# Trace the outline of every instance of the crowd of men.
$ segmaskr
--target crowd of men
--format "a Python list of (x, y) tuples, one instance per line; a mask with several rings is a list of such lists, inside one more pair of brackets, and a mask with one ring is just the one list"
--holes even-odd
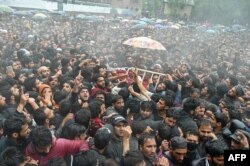
[[(101, 22), (86, 22), (70, 17), (52, 16), (46, 20), (35, 21), (28, 17), (19, 17), (11, 15), (1, 17), (0, 26), (0, 137), (0, 165), (13, 166), (28, 166), (32, 165), (64, 166), (68, 165), (79, 166), (183, 166), (224, 166), (224, 149), (249, 149), (250, 133), (250, 76), (248, 72), (250, 64), (250, 35), (248, 31), (235, 33), (231, 32), (212, 34), (201, 32), (192, 27), (188, 27), (177, 29), (160, 29), (150, 26), (137, 29), (132, 28), (132, 21), (106, 18)], [(166, 51), (142, 49), (126, 46), (122, 44), (127, 38), (147, 36), (160, 42), (166, 47)], [(145, 75), (140, 69), (148, 71)]]

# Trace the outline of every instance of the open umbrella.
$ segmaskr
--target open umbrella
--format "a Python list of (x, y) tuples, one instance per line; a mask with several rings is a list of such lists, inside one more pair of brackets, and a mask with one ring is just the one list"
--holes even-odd
[(33, 18), (33, 19), (38, 20), (43, 20), (47, 18), (48, 17), (44, 14), (42, 13), (38, 13), (34, 15)]
[(89, 16), (86, 16), (82, 18), (85, 22), (102, 22), (103, 20), (103, 19), (97, 16), (93, 16), (95, 15), (91, 16), (93, 15)]
[(134, 30), (137, 29), (142, 29), (147, 27), (147, 24), (137, 24), (133, 26), (130, 28)]
[(80, 14), (75, 17), (78, 19), (84, 19), (86, 16), (87, 15), (81, 14)]
[(15, 11), (13, 9), (5, 5), (0, 5), (0, 13), (12, 13)]
[(155, 50), (166, 50), (166, 49), (162, 44), (157, 41), (154, 40), (147, 37), (134, 37), (136, 38), (131, 38), (127, 40), (122, 44), (132, 46), (138, 48), (143, 48)]

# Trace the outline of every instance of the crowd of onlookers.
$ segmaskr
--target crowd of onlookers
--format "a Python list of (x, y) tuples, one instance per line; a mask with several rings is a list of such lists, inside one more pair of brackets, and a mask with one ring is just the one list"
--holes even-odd
[[(132, 21), (119, 19), (111, 21), (106, 18), (101, 22), (88, 22), (70, 17), (53, 16), (45, 20), (35, 21), (29, 18), (12, 16), (2, 16), (0, 23), (0, 159), (0, 165), (17, 166), (43, 165), (54, 166), (64, 166), (68, 165), (79, 166), (114, 166), (118, 165), (131, 166), (206, 166), (224, 166), (224, 149), (249, 149), (250, 133), (250, 76), (248, 72), (250, 64), (250, 35), (249, 31), (239, 32), (227, 32), (216, 34), (197, 31), (194, 27), (185, 27), (178, 29), (157, 29), (150, 26), (134, 29)], [(146, 36), (158, 41), (165, 46), (166, 51), (152, 50), (132, 47), (121, 44), (128, 38)]]

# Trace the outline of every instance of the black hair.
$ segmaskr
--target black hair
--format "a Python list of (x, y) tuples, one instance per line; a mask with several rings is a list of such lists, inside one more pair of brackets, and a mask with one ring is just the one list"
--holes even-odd
[(141, 92), (139, 86), (135, 83), (133, 83), (132, 86), (134, 91), (138, 93), (140, 93)]
[(47, 114), (46, 116), (45, 111), (46, 107), (39, 107), (35, 112), (34, 110), (33, 117), (37, 125), (44, 125), (47, 118)]
[(88, 68), (83, 68), (81, 71), (81, 76), (83, 76), (85, 81), (86, 79), (89, 83), (91, 81), (92, 73), (92, 69)]
[(5, 101), (8, 105), (10, 103), (12, 96), (12, 94), (10, 88), (12, 87), (8, 86), (6, 87), (5, 85), (5, 87), (1, 87), (0, 91), (2, 96), (5, 97)]
[(112, 100), (112, 104), (116, 103), (118, 100), (123, 99), (123, 97), (122, 96), (117, 94), (118, 95), (113, 95), (112, 98), (111, 102)]
[(191, 94), (196, 93), (200, 94), (200, 89), (196, 88), (191, 88)]
[(96, 166), (98, 162), (98, 157), (99, 157), (97, 153), (96, 152), (92, 150), (87, 150), (89, 151), (81, 152), (79, 153), (74, 156), (73, 162), (73, 166)]
[(104, 162), (104, 166), (119, 166), (119, 165), (114, 159), (110, 158), (108, 160), (107, 158)]
[(203, 78), (205, 85), (208, 85), (213, 86), (213, 81), (211, 77), (208, 76)]
[(227, 125), (229, 121), (229, 120), (228, 116), (224, 113), (222, 113), (219, 112), (214, 114), (215, 116), (215, 120), (216, 118), (217, 123), (221, 123), (221, 126), (222, 128), (227, 126)]
[(53, 98), (56, 104), (59, 104), (60, 102), (61, 101), (67, 97), (67, 93), (64, 91), (56, 91), (53, 96)]
[(106, 95), (104, 91), (100, 90), (99, 90), (95, 93), (94, 97), (95, 99), (97, 95), (103, 95), (105, 99), (106, 97)]
[(205, 145), (205, 149), (206, 153), (210, 155), (211, 157), (215, 157), (219, 156), (224, 155), (224, 150), (226, 150), (222, 148), (224, 147), (222, 144), (219, 140), (214, 140), (210, 141), (207, 141)]
[(61, 101), (59, 105), (59, 110), (60, 116), (61, 114), (64, 118), (68, 113), (70, 113), (72, 108), (71, 107), (71, 101), (67, 100), (69, 99), (65, 99)]
[(94, 138), (94, 144), (97, 149), (100, 150), (104, 149), (109, 145), (111, 138), (112, 135), (110, 130), (108, 128), (102, 127), (103, 128), (99, 128), (96, 132)]
[(89, 123), (91, 116), (90, 110), (86, 109), (82, 109), (78, 110), (75, 114), (75, 123), (77, 123), (81, 125), (84, 125), (87, 129), (89, 125)]
[(131, 150), (127, 152), (124, 158), (123, 165), (126, 166), (136, 166), (142, 163), (144, 160), (143, 154), (138, 150), (131, 151)]
[(207, 85), (206, 84), (207, 90), (207, 94), (208, 92), (209, 96), (213, 96), (214, 95), (216, 91), (214, 87), (215, 86)]
[(233, 86), (234, 86), (238, 85), (238, 81), (236, 77), (236, 76), (231, 75), (227, 78), (230, 80), (230, 84)]
[(67, 164), (65, 160), (61, 157), (54, 157), (50, 159), (49, 158), (47, 165), (48, 166), (67, 166)]
[(171, 127), (166, 124), (162, 123), (158, 126), (158, 135), (162, 140), (166, 139), (164, 140), (169, 140), (174, 137), (176, 136), (180, 136), (180, 132), (177, 127)]
[(199, 137), (199, 133), (198, 130), (192, 129), (189, 130), (184, 133), (184, 138), (186, 138), (190, 135), (193, 135)]
[(192, 110), (194, 110), (197, 106), (198, 108), (199, 104), (198, 100), (190, 98), (188, 98), (183, 104), (183, 110), (186, 112), (190, 114)]
[(176, 118), (175, 108), (171, 108), (167, 110), (166, 111), (166, 117), (176, 119), (177, 117)]
[(99, 75), (99, 69), (103, 68), (107, 69), (108, 68), (104, 65), (98, 65), (93, 69), (94, 71), (94, 73), (98, 73)]
[(161, 96), (160, 94), (156, 93), (154, 93), (151, 97), (151, 98), (154, 102), (158, 102), (160, 100)]
[(182, 149), (185, 148), (183, 149), (187, 148), (187, 144), (186, 140), (182, 137), (178, 136), (176, 136), (172, 138), (171, 137), (170, 144), (171, 149), (175, 150), (173, 149), (180, 149), (178, 148)]
[(80, 137), (80, 135), (85, 133), (86, 131), (86, 130), (85, 126), (78, 124), (68, 124), (70, 125), (65, 125), (62, 130), (61, 137), (62, 138), (73, 140), (77, 137)]
[(218, 108), (217, 107), (217, 106), (213, 104), (210, 104), (206, 106), (206, 111), (209, 110), (214, 114), (216, 113)]
[(113, 94), (111, 93), (107, 93), (105, 99), (105, 106), (108, 107), (112, 106), (112, 98)]
[(31, 133), (31, 141), (34, 146), (44, 147), (48, 146), (52, 144), (52, 135), (50, 131), (47, 127), (43, 126), (38, 126), (32, 130)]
[(140, 109), (143, 110), (150, 109), (148, 110), (152, 111), (152, 105), (150, 101), (142, 101), (140, 105)]
[(138, 133), (139, 135), (143, 133), (147, 127), (143, 121), (133, 121), (133, 123), (131, 125), (132, 135), (136, 136)]
[(101, 106), (104, 104), (103, 101), (96, 99), (94, 100), (89, 103), (89, 107), (91, 115), (91, 118), (95, 118), (99, 116), (101, 112)]
[(103, 77), (104, 79), (104, 77), (98, 74), (94, 74), (92, 78), (92, 80), (95, 84), (96, 83), (98, 82), (98, 78), (101, 77)]
[(11, 138), (13, 133), (17, 133), (19, 134), (21, 132), (22, 128), (23, 125), (27, 124), (27, 121), (25, 120), (26, 119), (20, 116), (14, 116), (12, 117), (11, 117), (5, 120), (4, 123), (4, 134)]
[(35, 77), (31, 77), (33, 78), (27, 77), (29, 78), (26, 78), (23, 84), (25, 88), (26, 91), (33, 91), (34, 89), (35, 87), (36, 89), (36, 82), (37, 78)]
[(198, 79), (194, 77), (190, 77), (190, 79), (192, 82), (193, 87), (195, 88), (199, 88), (200, 87), (200, 83)]
[(118, 95), (122, 96), (123, 100), (126, 101), (129, 97), (130, 94), (127, 88), (122, 88), (118, 93)]
[(216, 94), (220, 97), (222, 98), (228, 91), (229, 90), (226, 84), (224, 83), (222, 83), (216, 86)]
[(155, 141), (155, 136), (153, 134), (149, 133), (142, 133), (139, 138), (138, 141), (139, 146), (143, 146), (146, 140), (150, 139), (154, 139)]
[(228, 111), (230, 119), (239, 119), (237, 120), (242, 121), (242, 114), (239, 110), (233, 109), (228, 109)]
[(17, 166), (24, 162), (26, 159), (25, 155), (15, 147), (11, 146), (13, 147), (7, 147), (1, 154), (0, 160), (2, 160), (1, 166), (2, 166), (2, 162), (5, 166)]
[(173, 106), (174, 101), (172, 97), (168, 96), (161, 96), (160, 100), (163, 100), (164, 101), (166, 106), (171, 107)]
[(199, 129), (201, 126), (211, 126), (212, 128), (212, 126), (211, 122), (207, 119), (199, 119), (199, 120), (197, 123)]

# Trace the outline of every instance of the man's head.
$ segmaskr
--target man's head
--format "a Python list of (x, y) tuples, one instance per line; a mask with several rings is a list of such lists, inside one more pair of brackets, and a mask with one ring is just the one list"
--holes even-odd
[(213, 130), (212, 126), (209, 120), (207, 119), (201, 119), (198, 123), (198, 127), (200, 139), (203, 141), (209, 140), (211, 137), (211, 133), (212, 135)]
[(63, 83), (62, 87), (62, 91), (64, 91), (68, 94), (70, 94), (74, 85), (71, 81), (67, 81)]
[(230, 97), (237, 97), (235, 96), (239, 97), (244, 96), (245, 93), (243, 87), (241, 85), (237, 85), (233, 87), (228, 91), (227, 95)]
[(114, 95), (113, 97), (112, 95), (112, 104), (114, 108), (116, 111), (121, 113), (124, 107), (124, 101), (122, 97), (123, 96), (118, 95)]
[(94, 137), (94, 143), (95, 147), (99, 150), (105, 149), (108, 146), (111, 139), (111, 132), (108, 128), (102, 127), (104, 128), (99, 128), (96, 133)]
[(0, 165), (4, 164), (4, 166), (6, 165), (7, 166), (15, 165), (16, 166), (27, 166), (25, 165), (34, 166), (38, 166), (38, 161), (35, 160), (29, 157), (27, 157), (15, 147), (12, 146), (7, 148), (1, 153), (0, 160), (1, 160)]
[(95, 86), (96, 86), (101, 89), (104, 89), (106, 87), (105, 82), (105, 78), (104, 77), (99, 75), (95, 75), (93, 78), (93, 80), (95, 84)]
[[(163, 82), (159, 82), (156, 87), (156, 92), (159, 93), (160, 93), (166, 90), (166, 84)], [(158, 80), (158, 78), (154, 78), (153, 76), (153, 82)]]
[(199, 103), (197, 99), (188, 98), (188, 99), (184, 101), (183, 106), (183, 110), (188, 113), (190, 114), (194, 114), (193, 113), (195, 109), (195, 108), (199, 106)]
[(175, 163), (180, 164), (182, 163), (187, 153), (187, 143), (185, 139), (181, 137), (173, 137), (170, 141), (170, 153), (173, 158), (175, 162)]
[(34, 150), (38, 152), (40, 154), (46, 156), (50, 151), (52, 147), (52, 135), (50, 131), (47, 127), (43, 126), (39, 126), (32, 130), (31, 135), (31, 141), (34, 146)]
[(229, 76), (225, 81), (225, 82), (227, 85), (229, 89), (230, 89), (238, 84), (238, 81), (236, 77), (234, 76)]
[(50, 75), (50, 69), (49, 68), (45, 66), (41, 66), (37, 71), (38, 71), (38, 75), (43, 78), (48, 78)]
[(80, 87), (79, 94), (80, 95), (78, 95), (81, 100), (84, 101), (88, 101), (89, 99), (89, 97), (90, 95), (88, 90), (87, 87), (82, 87), (81, 89)]
[(249, 148), (250, 136), (250, 134), (248, 132), (238, 129), (230, 136), (231, 140), (231, 149), (236, 150), (240, 150), (245, 148)]
[(205, 104), (203, 102), (199, 101), (198, 102), (197, 107), (194, 109), (193, 116), (195, 119), (200, 119), (204, 117), (205, 111)]
[(48, 127), (50, 126), (50, 123), (51, 121), (54, 117), (54, 111), (52, 109), (45, 107), (39, 107), (34, 113), (34, 119), (38, 126), (39, 125), (44, 125)]
[(103, 100), (101, 101), (105, 102), (105, 95), (106, 97), (105, 93), (105, 91), (104, 93), (101, 89), (100, 91), (97, 91), (94, 98), (96, 99)]
[(213, 141), (208, 141), (205, 145), (205, 149), (207, 156), (208, 162), (209, 160), (210, 165), (215, 166), (224, 166), (224, 151), (222, 143), (218, 140), (211, 140)]
[(14, 116), (10, 118), (5, 120), (4, 125), (4, 134), (6, 134), (9, 138), (13, 140), (20, 141), (24, 140), (28, 138), (30, 134), (30, 130), (31, 131), (27, 122), (24, 117)]
[(37, 90), (41, 84), (41, 81), (35, 77), (31, 77), (31, 78), (28, 77), (24, 82), (24, 86), (27, 91), (37, 91)]
[(193, 151), (197, 149), (198, 148), (199, 140), (199, 135), (198, 131), (194, 130), (190, 131), (187, 131), (185, 134), (185, 138), (187, 142), (187, 147), (188, 151)]
[(122, 137), (123, 137), (124, 133), (124, 130), (127, 125), (127, 121), (126, 120), (123, 116), (116, 114), (117, 115), (113, 115), (111, 122), (113, 126), (114, 130), (114, 135), (119, 138)]
[(158, 111), (163, 111), (169, 108), (170, 107), (172, 107), (173, 103), (173, 99), (170, 97), (161, 97), (159, 101), (157, 102), (156, 107)]
[(171, 127), (175, 126), (176, 124), (176, 118), (174, 114), (174, 110), (172, 109), (170, 109), (166, 111), (166, 118), (164, 119), (164, 123), (170, 126)]
[(139, 150), (141, 151), (144, 156), (150, 159), (153, 159), (155, 157), (156, 153), (156, 149), (157, 145), (156, 143), (155, 136), (149, 133), (142, 133), (139, 138), (138, 141), (139, 146)]
[(91, 118), (99, 118), (104, 114), (106, 110), (105, 105), (103, 102), (103, 101), (97, 99), (92, 101), (91, 101), (89, 105), (90, 112), (91, 114)]
[(146, 164), (144, 160), (144, 158), (141, 152), (137, 150), (135, 151), (128, 151), (124, 158), (124, 163), (122, 163), (126, 166), (146, 166)]
[(151, 117), (152, 113), (152, 105), (150, 101), (142, 101), (140, 105), (140, 114), (143, 119), (145, 119)]

